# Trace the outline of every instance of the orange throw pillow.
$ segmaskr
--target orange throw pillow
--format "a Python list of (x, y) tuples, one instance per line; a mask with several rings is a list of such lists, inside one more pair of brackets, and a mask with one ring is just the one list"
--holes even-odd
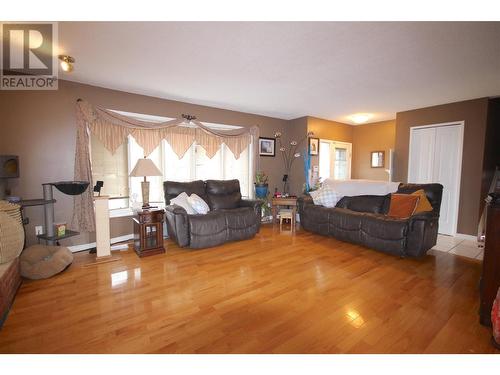
[(388, 216), (404, 219), (410, 217), (414, 213), (417, 206), (419, 200), (419, 196), (415, 195), (407, 194), (391, 194), (390, 208), (389, 209)]
[(426, 195), (424, 190), (420, 189), (410, 194), (413, 195), (419, 196), (419, 200), (416, 208), (414, 213), (426, 212), (433, 211), (433, 208)]

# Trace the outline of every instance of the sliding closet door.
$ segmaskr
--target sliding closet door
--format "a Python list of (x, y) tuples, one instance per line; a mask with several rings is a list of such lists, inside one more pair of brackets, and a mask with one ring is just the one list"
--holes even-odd
[(439, 233), (450, 235), (455, 235), (457, 225), (462, 153), (463, 135), (463, 124), (447, 124), (418, 128), (412, 128), (410, 134), (410, 155), (408, 175), (408, 181), (415, 183), (441, 183), (443, 187), (443, 193), (440, 211)]
[(461, 129), (459, 125), (454, 126), (445, 126), (436, 128), (435, 157), (434, 170), (434, 180), (442, 184), (444, 188), (443, 189), (442, 201), (440, 213), (439, 228), (442, 234), (456, 235), (456, 226), (458, 214), (458, 208), (460, 176), (461, 172), (459, 169), (461, 165), (462, 148)]
[(434, 182), (433, 172), (435, 143), (436, 137), (436, 128), (423, 128), (419, 129), (412, 129), (410, 144), (411, 144), (410, 152), (409, 169), (408, 181), (410, 182), (429, 183)]

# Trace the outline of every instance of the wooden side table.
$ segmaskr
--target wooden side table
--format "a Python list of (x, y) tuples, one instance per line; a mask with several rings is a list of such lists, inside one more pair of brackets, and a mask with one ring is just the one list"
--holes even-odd
[(297, 198), (293, 197), (288, 197), (284, 198), (272, 198), (272, 207), (273, 223), (273, 227), (276, 223), (279, 206), (289, 206), (292, 210), (292, 216), (291, 223), (292, 231), (295, 232), (296, 219), (297, 203)]
[(144, 210), (138, 211), (137, 216), (133, 218), (134, 224), (134, 249), (139, 257), (143, 257), (162, 253), (166, 253), (163, 244), (163, 233), (164, 209), (155, 209), (153, 210)]

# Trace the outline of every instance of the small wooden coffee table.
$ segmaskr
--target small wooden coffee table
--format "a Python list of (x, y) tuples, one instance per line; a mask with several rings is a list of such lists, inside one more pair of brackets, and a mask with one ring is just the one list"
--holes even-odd
[(296, 221), (297, 199), (296, 197), (287, 197), (283, 198), (272, 198), (271, 204), (272, 204), (273, 227), (276, 223), (279, 206), (289, 206), (292, 210), (292, 214), (291, 225), (293, 233), (295, 230)]

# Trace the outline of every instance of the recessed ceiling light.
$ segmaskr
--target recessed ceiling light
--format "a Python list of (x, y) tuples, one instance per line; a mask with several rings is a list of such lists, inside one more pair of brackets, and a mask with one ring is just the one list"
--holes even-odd
[(369, 113), (358, 113), (348, 116), (349, 119), (356, 124), (361, 124), (366, 122), (373, 117), (373, 114)]
[(66, 72), (70, 72), (74, 70), (73, 64), (75, 63), (75, 59), (72, 57), (68, 55), (59, 55), (58, 57), (61, 62), (60, 63), (62, 70)]

